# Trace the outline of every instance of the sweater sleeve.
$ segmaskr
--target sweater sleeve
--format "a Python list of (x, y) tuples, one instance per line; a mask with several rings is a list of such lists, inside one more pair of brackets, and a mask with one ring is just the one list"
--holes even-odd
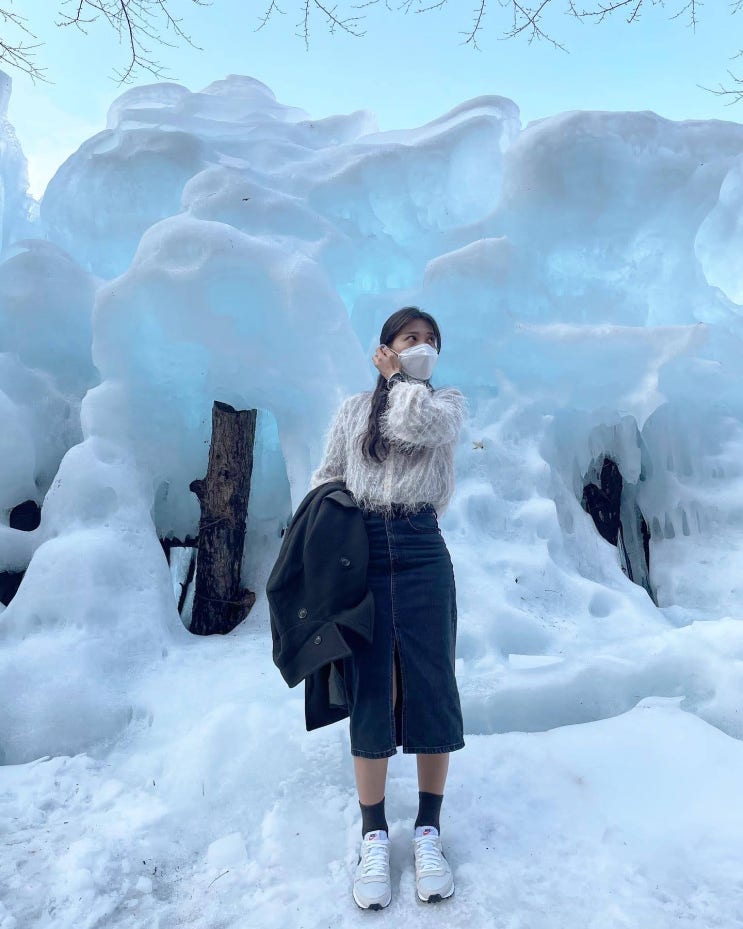
[(312, 475), (310, 481), (310, 491), (321, 484), (334, 480), (346, 480), (347, 457), (346, 452), (345, 427), (348, 400), (343, 402), (331, 425), (326, 437), (325, 449), (321, 465)]
[(466, 401), (464, 395), (457, 388), (445, 388), (431, 392), (425, 384), (408, 382), (395, 382), (389, 393), (388, 405), (380, 419), (380, 427), (383, 434), (388, 440), (407, 447), (434, 447), (454, 442), (457, 438), (466, 414)]

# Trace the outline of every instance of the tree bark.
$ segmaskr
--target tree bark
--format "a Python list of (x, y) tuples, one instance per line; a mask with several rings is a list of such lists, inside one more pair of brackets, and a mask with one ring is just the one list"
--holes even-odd
[(240, 570), (244, 548), (245, 528), (253, 463), (253, 451), (257, 410), (237, 410), (225, 403), (214, 401), (212, 413), (212, 434), (206, 478), (190, 482), (190, 489), (197, 495), (201, 509), (194, 600), (190, 632), (202, 635), (231, 632), (245, 617), (255, 603), (255, 593), (240, 586)]

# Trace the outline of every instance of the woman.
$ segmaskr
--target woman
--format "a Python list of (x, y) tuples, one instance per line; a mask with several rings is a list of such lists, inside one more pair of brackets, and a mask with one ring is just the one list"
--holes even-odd
[(375, 600), (374, 638), (370, 644), (357, 635), (350, 644), (353, 654), (342, 667), (350, 711), (351, 750), (362, 817), (362, 846), (353, 886), (354, 900), (363, 909), (381, 909), (391, 902), (388, 826), (385, 818), (384, 801), (388, 759), (401, 744), (403, 752), (417, 754), (419, 809), (413, 840), (418, 898), (431, 903), (454, 893), (452, 872), (442, 852), (439, 821), (450, 752), (464, 747), (461, 709), (454, 671), (457, 614), (452, 563), (436, 517), (445, 510), (453, 492), (453, 451), (465, 413), (465, 397), (455, 388), (434, 390), (429, 381), (441, 348), (441, 334), (434, 318), (415, 307), (404, 307), (386, 320), (372, 360), (379, 373), (375, 389), (348, 398), (339, 410), (329, 432), (323, 462), (310, 481), (313, 488), (328, 480), (343, 480), (364, 515), (369, 541), (368, 583)]

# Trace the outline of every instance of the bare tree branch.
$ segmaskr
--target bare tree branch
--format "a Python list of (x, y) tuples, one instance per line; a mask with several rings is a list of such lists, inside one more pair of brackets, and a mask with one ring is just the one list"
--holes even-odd
[(423, 6), (420, 0), (418, 0), (417, 9), (410, 11), (417, 14), (431, 11), (435, 9), (441, 9), (447, 4), (448, 0), (439, 0)]
[(479, 49), (477, 42), (477, 36), (482, 26), (482, 22), (485, 12), (487, 0), (480, 0), (478, 7), (473, 12), (474, 17), (472, 29), (467, 33), (464, 33), (465, 38), (462, 44), (472, 44), (474, 48)]
[[(128, 62), (117, 74), (118, 82), (127, 82), (142, 70), (161, 78), (164, 69), (152, 54), (152, 45), (172, 47), (182, 42), (198, 48), (182, 26), (182, 20), (171, 12), (174, 0), (57, 0), (57, 26), (75, 26), (86, 35), (90, 26), (99, 21), (115, 31), (127, 50)], [(35, 63), (36, 51), (44, 44), (40, 42), (29, 43), (21, 36), (18, 41), (10, 37), (14, 30), (36, 39), (28, 24), (28, 19), (9, 8), (14, 0), (6, 0), (0, 11), (0, 64), (26, 73), (34, 80), (48, 80), (43, 69)], [(197, 6), (210, 6), (210, 0), (189, 0)], [(166, 33), (173, 41), (165, 38)]]
[(679, 18), (684, 13), (688, 11), (689, 13), (689, 25), (693, 31), (696, 31), (697, 21), (697, 0), (689, 0), (684, 7), (680, 9), (670, 18), (673, 19)]
[[(645, 0), (615, 0), (616, 2), (600, 3), (596, 9), (579, 9), (571, 1), (569, 11), (575, 18), (582, 19), (594, 18), (598, 25), (614, 13), (627, 12), (626, 20), (628, 24), (638, 20)], [(664, 5), (664, 0), (650, 0), (651, 5)]]
[[(171, 48), (183, 43), (198, 48), (173, 11), (176, 0), (57, 0), (58, 26), (74, 26), (85, 34), (93, 24), (100, 22), (115, 32), (127, 51), (127, 63), (116, 74), (119, 83), (128, 82), (141, 72), (147, 72), (158, 78), (165, 76), (163, 67), (152, 52), (155, 46)], [(614, 15), (621, 15), (628, 24), (639, 22), (643, 10), (658, 6), (665, 8), (667, 0), (589, 0), (591, 7), (580, 5), (581, 0), (495, 0), (475, 0), (470, 28), (462, 31), (463, 42), (476, 49), (490, 5), (510, 14), (511, 24), (498, 39), (503, 40), (525, 36), (528, 43), (541, 39), (566, 52), (566, 46), (550, 34), (548, 15), (563, 13), (580, 22), (591, 21), (598, 25)], [(311, 20), (318, 15), (331, 34), (339, 30), (356, 37), (364, 36), (365, 8), (382, 5), (390, 13), (426, 13), (444, 8), (449, 0), (299, 0), (300, 20), (297, 24), (298, 34), (309, 48)], [(30, 75), (33, 80), (47, 80), (44, 69), (35, 64), (36, 53), (43, 43), (37, 41), (29, 42), (24, 36), (37, 40), (26, 18), (10, 9), (14, 0), (4, 0), (0, 13), (0, 63)], [(689, 27), (696, 32), (704, 0), (676, 0), (670, 20), (685, 18)], [(743, 79), (728, 71), (733, 84), (714, 89), (697, 85), (708, 92), (729, 97), (732, 104), (743, 100)], [(263, 0), (268, 3), (255, 31), (263, 30), (274, 14), (287, 15), (278, 0)], [(743, 12), (743, 0), (728, 0), (727, 6), (730, 16)], [(209, 6), (212, 0), (189, 0), (196, 6)], [(13, 30), (22, 33), (16, 41), (9, 37)], [(733, 58), (743, 57), (743, 48)]]
[[(718, 88), (712, 88), (701, 85), (696, 85), (702, 89), (718, 96), (728, 97), (726, 105), (731, 105), (740, 102), (743, 98), (743, 77), (739, 77), (733, 73), (730, 69), (726, 69), (733, 85), (727, 87), (720, 82)], [(739, 50), (732, 58), (734, 59), (743, 56), (743, 50)], [(743, 4), (743, 0), (741, 0), (739, 6)]]
[[(342, 18), (336, 16), (337, 4), (331, 8), (319, 0), (305, 0), (305, 9), (308, 10), (311, 8), (320, 11), (326, 18), (326, 24), (332, 34), (337, 27), (350, 34), (358, 37), (364, 35), (365, 31), (359, 29), (357, 25), (363, 18), (362, 16), (354, 16)], [(308, 23), (308, 17), (305, 22)]]
[[(151, 44), (174, 48), (181, 41), (195, 48), (199, 48), (181, 26), (182, 20), (171, 13), (171, 0), (60, 0), (58, 26), (74, 26), (86, 33), (88, 25), (101, 20), (117, 33), (119, 40), (128, 48), (128, 63), (117, 75), (117, 80), (121, 83), (129, 82), (138, 72), (145, 71), (158, 78), (164, 76), (164, 69), (152, 55)], [(209, 6), (208, 0), (191, 0), (196, 6)], [(165, 40), (163, 31), (173, 35), (173, 41)]]
[(725, 96), (730, 97), (725, 105), (731, 105), (740, 102), (743, 98), (743, 78), (739, 78), (728, 69), (728, 73), (734, 84), (740, 85), (737, 87), (727, 88), (721, 83), (718, 89), (706, 87), (702, 85), (698, 85), (700, 88), (718, 96)]
[(283, 10), (281, 10), (275, 0), (271, 0), (271, 2), (263, 17), (259, 26), (253, 31), (260, 31), (268, 22), (274, 11), (281, 15), (285, 15)]
[[(41, 68), (35, 63), (36, 51), (44, 43), (34, 41), (33, 43), (25, 42), (22, 37), (19, 42), (13, 42), (0, 37), (0, 61), (11, 67), (29, 75), (34, 83), (38, 80), (48, 82), (45, 76), (46, 68)], [(29, 28), (27, 18), (7, 9), (0, 9), (0, 18), (2, 22), (3, 35), (8, 27), (17, 29), (35, 41), (36, 36)]]
[(504, 34), (504, 38), (513, 38), (523, 33), (528, 33), (528, 42), (530, 43), (536, 39), (544, 39), (556, 47), (566, 51), (565, 47), (542, 29), (541, 22), (545, 9), (553, 0), (543, 0), (534, 10), (518, 0), (511, 0), (513, 15), (513, 26)]
[[(364, 20), (364, 15), (353, 15), (345, 16), (338, 14), (338, 4), (331, 6), (319, 0), (302, 0), (301, 9), (302, 18), (296, 25), (300, 31), (296, 34), (304, 40), (306, 49), (309, 49), (310, 23), (313, 13), (320, 13), (324, 18), (328, 31), (332, 34), (338, 29), (356, 37), (362, 37), (366, 32), (358, 26)], [(279, 8), (275, 0), (271, 0), (270, 6), (266, 9), (259, 26), (253, 31), (259, 31), (266, 26), (275, 11), (283, 15), (283, 11)], [(367, 0), (367, 2), (357, 5), (352, 3), (351, 8), (356, 9), (376, 4), (379, 0)]]

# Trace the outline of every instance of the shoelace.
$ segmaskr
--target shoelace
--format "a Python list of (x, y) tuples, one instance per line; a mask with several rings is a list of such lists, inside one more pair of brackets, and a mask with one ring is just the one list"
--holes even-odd
[(388, 851), (386, 842), (379, 841), (367, 842), (361, 856), (362, 877), (386, 877), (388, 864)]
[(442, 869), (442, 853), (436, 836), (430, 835), (428, 836), (422, 836), (415, 839), (416, 851), (416, 861), (419, 872), (430, 871), (438, 871)]

